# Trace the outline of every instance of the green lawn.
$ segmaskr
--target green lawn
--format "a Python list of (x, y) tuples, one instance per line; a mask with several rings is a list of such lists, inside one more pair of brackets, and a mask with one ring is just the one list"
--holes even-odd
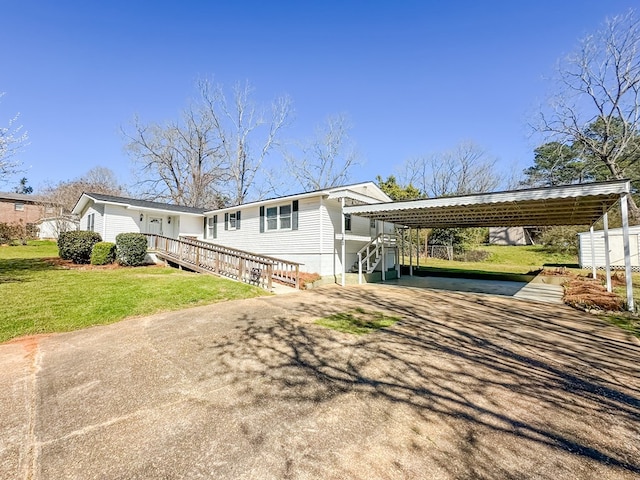
[(130, 316), (141, 315), (234, 299), (253, 297), (267, 293), (258, 288), (209, 275), (191, 273), (175, 269), (155, 266), (146, 267), (90, 270), (62, 269), (42, 259), (48, 257), (57, 257), (57, 248), (54, 242), (31, 242), (26, 246), (0, 246), (0, 342), (19, 336), (40, 333), (68, 331), (95, 325), (111, 323)]
[[(489, 245), (476, 248), (488, 252), (489, 256), (486, 260), (479, 262), (451, 261), (432, 258), (420, 258), (420, 266), (428, 268), (441, 269), (496, 273), (525, 274), (543, 267), (550, 268), (560, 265), (577, 266), (577, 256), (555, 253), (551, 253), (542, 246), (535, 245), (527, 246), (505, 246)], [(405, 264), (408, 264), (408, 257), (405, 257)], [(415, 257), (413, 261), (415, 266)]]

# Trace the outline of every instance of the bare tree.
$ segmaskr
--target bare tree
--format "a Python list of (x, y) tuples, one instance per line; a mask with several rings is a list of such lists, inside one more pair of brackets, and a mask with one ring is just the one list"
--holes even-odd
[(99, 193), (120, 196), (127, 194), (126, 188), (120, 184), (114, 172), (106, 167), (94, 167), (82, 176), (74, 179), (47, 185), (43, 188), (38, 196), (41, 200), (44, 216), (51, 220), (56, 234), (69, 230), (76, 220), (71, 212), (83, 192)]
[(290, 174), (301, 186), (306, 191), (312, 191), (345, 184), (349, 179), (351, 169), (359, 163), (359, 157), (349, 135), (352, 126), (345, 113), (329, 117), (324, 125), (317, 128), (315, 137), (308, 142), (297, 144), (298, 152), (294, 153), (290, 151), (285, 154), (285, 161)]
[(265, 159), (278, 145), (278, 133), (285, 126), (291, 110), (291, 101), (286, 97), (276, 100), (272, 106), (269, 120), (265, 120), (266, 114), (251, 100), (252, 88), (248, 83), (236, 85), (233, 91), (233, 100), (231, 104), (226, 99), (222, 86), (212, 86), (209, 81), (203, 80), (197, 83), (199, 98), (183, 111), (182, 120), (163, 125), (151, 123), (146, 125), (135, 119), (132, 133), (123, 132), (127, 140), (127, 148), (141, 177), (138, 185), (142, 190), (141, 194), (152, 199), (168, 201), (181, 205), (200, 207), (217, 207), (227, 203), (236, 204), (244, 203), (251, 194), (256, 182), (256, 177)]
[[(547, 141), (555, 141), (581, 149), (582, 155), (605, 166), (611, 179), (621, 179), (630, 176), (640, 157), (640, 22), (633, 10), (626, 14), (608, 18), (600, 30), (582, 40), (579, 49), (559, 63), (556, 76), (557, 88), (546, 109), (542, 109), (538, 130), (545, 136)], [(639, 219), (638, 208), (633, 204), (631, 209), (633, 218)]]
[[(21, 125), (17, 125), (19, 114), (10, 118), (6, 127), (0, 125), (0, 182), (6, 182), (10, 176), (20, 172), (22, 163), (15, 156), (21, 152), (23, 148), (28, 143), (28, 135)], [(0, 98), (5, 94), (0, 93)]]
[(437, 197), (475, 193), (488, 192), (496, 189), (505, 180), (496, 170), (497, 159), (489, 155), (487, 151), (471, 141), (461, 143), (452, 150), (434, 154), (427, 157), (418, 157), (407, 160), (401, 169), (403, 184), (412, 185), (419, 189), (421, 193), (430, 197)]
[(273, 150), (280, 146), (279, 139), (280, 131), (287, 125), (292, 112), (292, 103), (290, 97), (284, 96), (276, 99), (268, 110), (257, 106), (252, 99), (253, 88), (248, 82), (236, 84), (233, 90), (233, 104), (229, 106), (221, 86), (217, 86), (213, 90), (208, 81), (200, 81), (199, 87), (208, 108), (208, 113), (214, 120), (224, 156), (225, 161), (228, 166), (232, 189), (227, 193), (232, 204), (240, 204), (246, 201), (254, 187), (259, 190), (263, 185), (256, 185), (256, 176), (260, 172), (267, 157)]

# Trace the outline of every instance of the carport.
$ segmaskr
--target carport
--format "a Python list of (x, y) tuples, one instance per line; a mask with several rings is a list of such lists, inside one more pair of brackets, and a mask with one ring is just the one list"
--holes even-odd
[[(515, 190), (509, 191), (363, 205), (343, 207), (343, 218), (346, 213), (384, 222), (390, 222), (410, 229), (460, 227), (499, 227), (534, 226), (589, 225), (593, 243), (593, 224), (602, 217), (604, 225), (605, 239), (607, 288), (611, 291), (611, 273), (608, 243), (608, 211), (619, 202), (622, 216), (627, 304), (630, 311), (634, 310), (629, 242), (628, 199), (631, 187), (629, 179), (573, 185)], [(593, 273), (594, 279), (596, 274), (594, 261)], [(345, 274), (343, 261), (343, 279)]]

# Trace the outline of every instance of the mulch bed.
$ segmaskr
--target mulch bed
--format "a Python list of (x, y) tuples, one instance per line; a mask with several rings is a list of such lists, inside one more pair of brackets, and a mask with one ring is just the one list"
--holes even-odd
[[(620, 311), (624, 309), (624, 301), (621, 297), (614, 293), (608, 292), (602, 283), (602, 278), (595, 279), (581, 276), (575, 276), (564, 284), (565, 292), (563, 299), (565, 303), (576, 308), (587, 310)], [(617, 285), (614, 282), (612, 276), (612, 284)], [(617, 282), (621, 281), (618, 278)]]

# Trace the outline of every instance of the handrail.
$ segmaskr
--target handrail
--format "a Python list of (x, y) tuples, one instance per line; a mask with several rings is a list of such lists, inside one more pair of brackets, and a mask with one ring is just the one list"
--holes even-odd
[(385, 242), (390, 244), (395, 242), (396, 240), (397, 242), (397, 236), (393, 234), (383, 233), (381, 233), (373, 239), (358, 251), (357, 254), (360, 254), (367, 249), (372, 245), (377, 244), (379, 239), (389, 239)]
[(299, 272), (300, 263), (292, 262), (285, 260), (235, 249), (195, 239), (185, 238), (176, 239), (156, 234), (145, 234), (148, 244), (148, 248), (162, 253), (167, 258), (174, 259), (182, 265), (196, 270), (225, 276), (270, 290), (272, 289), (272, 281), (292, 286), (297, 289), (300, 287)]
[[(397, 238), (394, 234), (381, 233), (369, 242), (357, 252), (358, 264), (358, 283), (362, 284), (363, 262), (366, 262), (366, 269), (367, 273), (372, 273), (369, 271), (376, 267), (378, 262), (376, 258), (372, 267), (371, 257), (378, 254), (380, 249), (380, 257), (384, 257), (384, 249), (385, 245), (393, 245), (397, 244)], [(385, 273), (383, 268), (382, 277), (384, 282)], [(367, 254), (363, 257), (363, 253)]]

